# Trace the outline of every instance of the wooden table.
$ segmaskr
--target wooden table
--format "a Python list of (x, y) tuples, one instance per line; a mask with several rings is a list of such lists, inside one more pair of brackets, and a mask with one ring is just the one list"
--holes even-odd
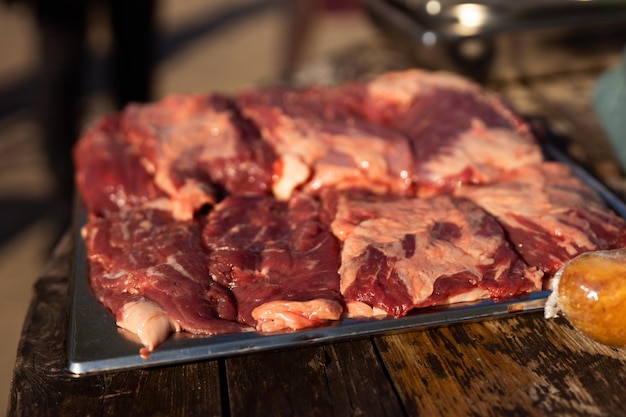
[[(59, 245), (36, 286), (18, 350), (8, 416), (278, 416), (547, 416), (619, 416), (626, 412), (626, 350), (610, 348), (591, 341), (572, 328), (564, 319), (546, 320), (541, 313), (528, 313), (501, 319), (469, 323), (336, 343), (148, 369), (119, 371), (76, 377), (68, 373), (66, 356), (67, 312), (74, 243), (69, 234)], [(588, 102), (589, 89), (598, 73), (598, 69), (494, 84), (524, 113), (546, 116), (553, 126), (569, 136), (566, 148), (605, 180), (619, 188), (624, 180)]]

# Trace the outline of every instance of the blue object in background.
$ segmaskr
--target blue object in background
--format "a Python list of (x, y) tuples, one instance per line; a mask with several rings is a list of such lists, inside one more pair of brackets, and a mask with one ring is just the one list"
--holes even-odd
[(610, 141), (623, 171), (626, 172), (626, 49), (625, 47), (621, 63), (617, 66), (608, 70), (601, 74), (597, 80), (593, 90), (593, 105), (604, 130)]

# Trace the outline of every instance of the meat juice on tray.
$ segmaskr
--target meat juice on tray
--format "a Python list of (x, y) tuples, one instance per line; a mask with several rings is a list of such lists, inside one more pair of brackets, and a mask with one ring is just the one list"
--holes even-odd
[(155, 103), (130, 105), (118, 115), (109, 116), (88, 129), (75, 147), (76, 181), (88, 216), (83, 233), (89, 264), (89, 281), (95, 297), (117, 318), (118, 325), (139, 334), (145, 356), (176, 330), (205, 335), (252, 331), (264, 333), (298, 330), (348, 318), (397, 318), (421, 307), (482, 299), (514, 298), (549, 287), (553, 275), (566, 261), (583, 252), (624, 246), (624, 222), (563, 164), (545, 161), (540, 147), (525, 123), (498, 95), (452, 73), (407, 70), (335, 87), (263, 87), (228, 96), (211, 94), (173, 95)]

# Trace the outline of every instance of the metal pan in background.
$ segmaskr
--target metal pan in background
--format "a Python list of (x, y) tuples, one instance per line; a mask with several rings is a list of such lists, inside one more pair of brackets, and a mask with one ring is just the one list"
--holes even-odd
[(410, 21), (416, 35), (423, 35), (429, 32), (437, 39), (419, 37), (422, 42), (459, 40), (465, 38), (481, 36), (490, 36), (506, 32), (552, 28), (567, 28), (580, 27), (596, 23), (608, 24), (626, 21), (626, 1), (614, 0), (497, 0), (469, 1), (447, 0), (363, 0), (364, 6), (376, 14), (385, 15), (391, 19), (397, 18), (396, 24), (402, 24), (399, 17), (403, 15), (407, 22)]
[(449, 0), (362, 0), (363, 7), (374, 24), (391, 44), (404, 52), (415, 61), (418, 66), (457, 71), (479, 80), (491, 78), (511, 78), (542, 75), (562, 71), (562, 63), (566, 58), (571, 66), (581, 69), (597, 67), (601, 62), (600, 51), (605, 52), (610, 48), (619, 51), (626, 41), (626, 1), (596, 0), (579, 1), (575, 0), (493, 0), (468, 2)]

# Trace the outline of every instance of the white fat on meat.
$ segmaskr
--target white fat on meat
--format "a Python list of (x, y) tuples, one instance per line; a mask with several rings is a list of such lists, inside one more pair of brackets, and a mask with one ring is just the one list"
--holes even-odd
[(273, 184), (272, 189), (274, 195), (278, 200), (285, 201), (289, 200), (295, 189), (309, 178), (310, 174), (310, 170), (308, 165), (302, 161), (301, 157), (291, 154), (287, 154), (280, 157), (281, 167), (281, 171), (276, 180)]
[(147, 351), (151, 352), (158, 346), (166, 340), (172, 332), (177, 332), (181, 330), (180, 326), (170, 318), (166, 312), (157, 303), (144, 299), (142, 300), (129, 302), (124, 305), (117, 316), (117, 325), (122, 328), (136, 334)]
[(363, 302), (355, 301), (346, 301), (346, 312), (345, 316), (348, 318), (363, 318), (367, 317), (378, 318), (385, 318), (389, 315), (386, 311), (376, 307), (373, 307)]
[(282, 116), (277, 116), (281, 121), (280, 126), (275, 134), (270, 134), (263, 129), (265, 137), (274, 138), (271, 142), (279, 156), (279, 162), (277, 171), (274, 176), (274, 182), (272, 188), (273, 193), (277, 199), (284, 201), (288, 200), (295, 189), (307, 181), (311, 174), (310, 168), (314, 162), (326, 152), (326, 147), (314, 138), (305, 126), (301, 126), (289, 118)]
[(286, 330), (296, 330), (313, 327), (325, 322), (330, 321), (338, 320), (342, 317), (343, 310), (342, 306), (336, 301), (325, 299), (316, 299), (307, 301), (296, 301), (276, 300), (265, 303), (255, 308), (252, 312), (252, 316), (257, 322), (256, 329), (261, 332), (265, 333)]
[(183, 186), (176, 190), (168, 184), (172, 182), (167, 171), (159, 171), (155, 177), (155, 182), (173, 195), (170, 206), (171, 212), (175, 219), (182, 221), (188, 221), (193, 218), (195, 207), (199, 207), (205, 204), (211, 204), (215, 203), (215, 199), (211, 197), (212, 189), (208, 184), (192, 179), (185, 179)]

